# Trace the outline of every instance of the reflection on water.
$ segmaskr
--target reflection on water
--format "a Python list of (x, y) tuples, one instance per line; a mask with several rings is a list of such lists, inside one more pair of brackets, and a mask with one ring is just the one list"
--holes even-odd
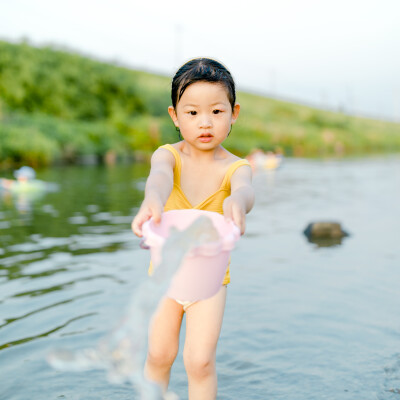
[[(23, 183), (13, 180), (7, 180), (0, 178), (0, 198), (2, 203), (14, 206), (15, 208), (21, 215), (28, 214), (32, 211), (32, 207), (34, 203), (41, 200), (48, 192), (54, 192), (58, 190), (58, 185), (54, 183), (35, 180), (30, 183), (30, 181)], [(11, 190), (5, 189), (4, 185), (1, 185), (2, 181), (12, 182), (11, 187), (18, 185), (22, 185), (22, 189), (17, 189)], [(25, 184), (29, 187), (24, 188)]]
[[(398, 292), (400, 256), (398, 249), (400, 178), (400, 159), (392, 158), (342, 161), (287, 160), (280, 170), (255, 176), (257, 203), (247, 222), (247, 232), (232, 255), (231, 274), (224, 324), (218, 348), (219, 399), (288, 399), (305, 400), (326, 398), (343, 399), (395, 399), (399, 397), (400, 299)], [(130, 232), (130, 223), (143, 196), (143, 181), (149, 169), (146, 165), (109, 167), (72, 167), (38, 171), (38, 179), (59, 184), (59, 189), (33, 201), (29, 212), (21, 214), (13, 199), (0, 202), (0, 399), (14, 400), (71, 399), (132, 399), (131, 385), (112, 385), (105, 380), (103, 371), (90, 370), (84, 373), (58, 372), (48, 366), (45, 357), (52, 348), (66, 348), (72, 351), (93, 347), (120, 319), (131, 295), (136, 292), (147, 276), (148, 254), (139, 248), (139, 240)], [(320, 247), (307, 241), (302, 232), (308, 223), (320, 220), (339, 220), (351, 234), (340, 246)], [(180, 353), (172, 371), (171, 390), (186, 398), (186, 377)]]

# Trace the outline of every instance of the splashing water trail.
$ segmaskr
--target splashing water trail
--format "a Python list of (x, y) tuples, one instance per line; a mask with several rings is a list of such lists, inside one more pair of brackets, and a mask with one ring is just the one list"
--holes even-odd
[(171, 399), (179, 399), (174, 393), (163, 394), (159, 386), (146, 380), (143, 375), (143, 371), (147, 350), (147, 339), (149, 322), (159, 303), (167, 291), (173, 276), (178, 269), (187, 253), (194, 248), (215, 240), (219, 238), (219, 234), (209, 218), (202, 216), (197, 219), (186, 229), (182, 231), (173, 230), (163, 246), (161, 263), (155, 270), (153, 276), (142, 283), (135, 292), (131, 299), (126, 313), (114, 330), (99, 341), (97, 347), (84, 349), (79, 351), (71, 351), (63, 349), (57, 349), (51, 352), (47, 358), (50, 365), (57, 369), (67, 371), (79, 371), (91, 369), (105, 369), (108, 373), (109, 380), (114, 383), (130, 382), (139, 393), (141, 399), (148, 400)]

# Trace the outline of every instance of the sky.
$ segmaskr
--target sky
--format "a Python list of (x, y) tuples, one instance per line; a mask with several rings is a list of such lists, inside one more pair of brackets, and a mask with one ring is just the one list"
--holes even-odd
[(238, 89), (333, 110), (341, 110), (350, 114), (400, 121), (400, 1), (396, 0), (222, 0), (218, 1), (162, 0), (155, 1), (119, 0), (108, 1), (102, 0), (0, 0), (0, 39), (17, 42), (24, 38), (34, 45), (57, 45), (108, 62), (117, 62), (132, 68), (148, 70), (170, 76), (188, 59), (201, 56), (215, 58), (228, 67), (235, 79)]

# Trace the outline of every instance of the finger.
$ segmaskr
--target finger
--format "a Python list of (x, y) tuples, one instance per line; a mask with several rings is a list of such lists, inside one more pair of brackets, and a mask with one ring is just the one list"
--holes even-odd
[(137, 219), (135, 218), (132, 223), (132, 229), (135, 235), (139, 236), (137, 237), (142, 237), (142, 233), (141, 226)]
[(233, 210), (233, 220), (235, 223), (239, 228), (242, 235), (243, 235), (245, 228), (245, 219), (244, 214), (240, 208), (236, 207)]
[(136, 217), (132, 220), (131, 227), (132, 231), (135, 232), (136, 226)]
[(159, 209), (158, 208), (154, 208), (151, 210), (153, 219), (156, 224), (159, 224), (161, 220), (161, 213)]
[(240, 230), (241, 231), (241, 235), (243, 235), (245, 232), (246, 225), (245, 220), (244, 218), (242, 221), (242, 222)]
[(142, 215), (139, 214), (135, 217), (132, 223), (132, 227), (133, 231), (138, 237), (143, 237), (142, 228), (143, 223), (149, 219), (150, 219), (151, 215), (147, 213)]

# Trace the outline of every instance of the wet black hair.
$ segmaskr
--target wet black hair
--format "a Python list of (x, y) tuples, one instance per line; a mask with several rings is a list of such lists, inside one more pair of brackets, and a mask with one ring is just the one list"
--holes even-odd
[(235, 84), (231, 74), (225, 66), (215, 60), (207, 58), (197, 58), (189, 61), (179, 68), (172, 81), (171, 94), (172, 104), (175, 110), (179, 101), (187, 87), (194, 83), (202, 81), (213, 83), (218, 83), (224, 85), (228, 93), (228, 98), (233, 111), (236, 100)]

